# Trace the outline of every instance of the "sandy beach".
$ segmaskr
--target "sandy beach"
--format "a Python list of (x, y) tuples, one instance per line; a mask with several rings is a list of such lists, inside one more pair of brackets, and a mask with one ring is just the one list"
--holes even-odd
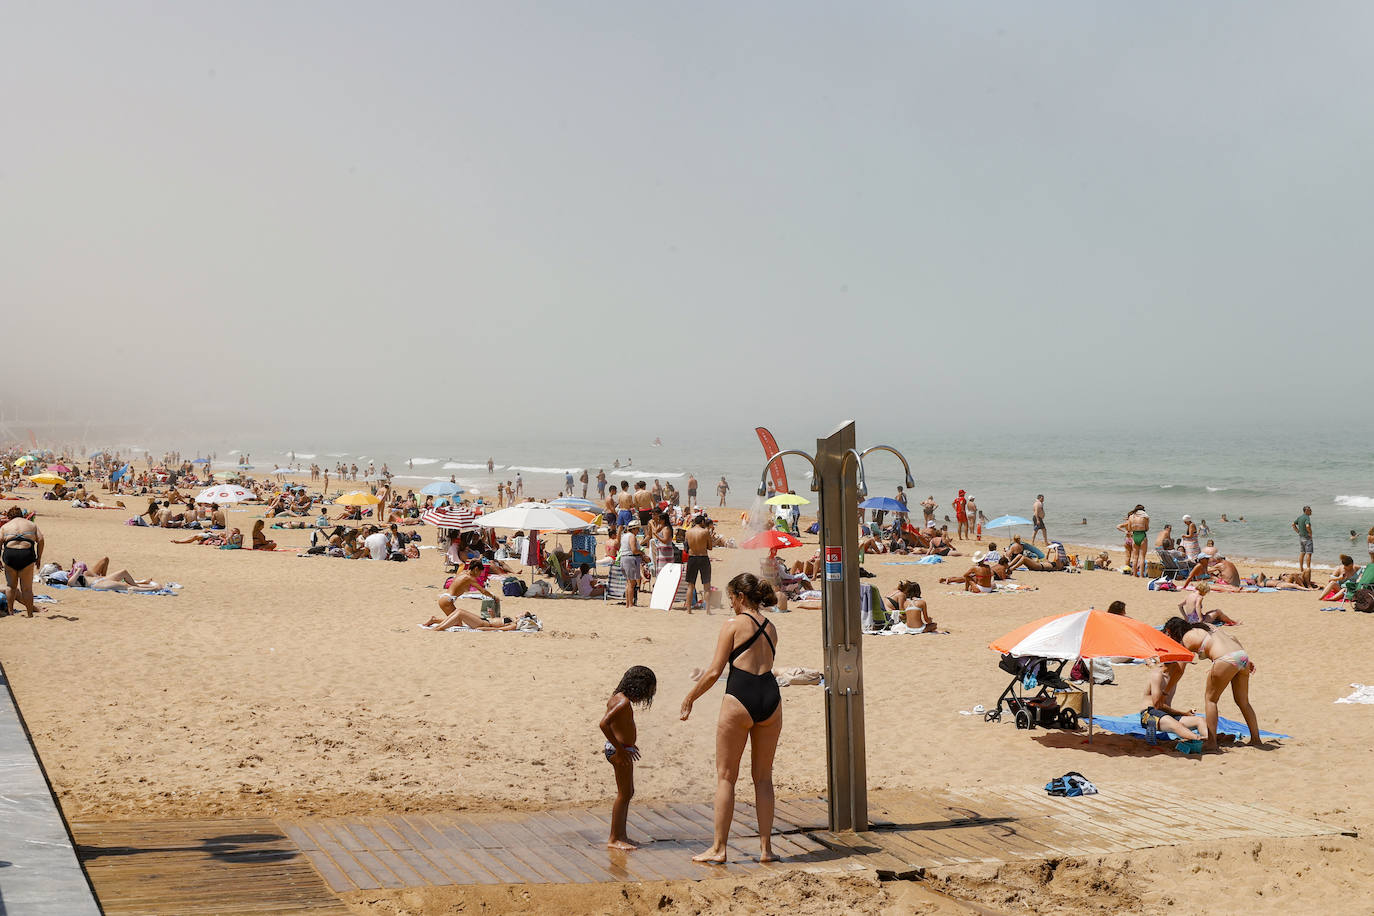
[[(578, 600), (508, 599), (509, 613), (533, 610), (544, 621), (544, 633), (433, 633), (416, 627), (432, 613), (444, 577), (436, 550), (403, 565), (169, 544), (172, 531), (124, 526), (132, 511), (81, 510), (34, 500), (53, 561), (111, 556), (114, 566), (183, 586), (175, 598), (39, 589), (59, 600), (41, 619), (0, 618), (0, 654), (68, 818), (172, 817), (606, 806), (614, 789), (595, 722), (623, 669), (646, 664), (659, 674), (658, 702), (640, 718), (638, 800), (711, 797), (717, 688), (685, 724), (676, 715), (693, 667), (706, 664), (722, 618)], [(1374, 793), (1362, 778), (1374, 740), (1367, 707), (1332, 703), (1369, 679), (1365, 615), (1322, 612), (1315, 593), (1222, 595), (1211, 602), (1245, 623), (1236, 631), (1257, 663), (1251, 697), (1264, 729), (1294, 736), (1264, 749), (1234, 748), (1198, 759), (1116, 736), (1020, 730), (959, 713), (994, 702), (1007, 680), (987, 642), (1036, 617), (1124, 600), (1131, 617), (1162, 624), (1179, 599), (1114, 572), (1017, 574), (1033, 591), (972, 597), (935, 581), (962, 568), (960, 558), (922, 567), (871, 555), (865, 563), (883, 589), (906, 577), (921, 582), (942, 634), (865, 639), (868, 764), (873, 803), (893, 806), (930, 788), (1042, 784), (1065, 771), (1081, 771), (1099, 785), (1158, 782), (1175, 790), (1159, 806), (1188, 821), (1190, 797), (1259, 801), (1366, 832), (1374, 815)], [(1153, 913), (1204, 895), (1208, 912), (1286, 912), (1297, 899), (1324, 912), (1367, 912), (1374, 847), (1363, 837), (1167, 848), (1125, 857), (1070, 861), (1047, 877), (1025, 867), (947, 876), (951, 893), (1016, 911)], [(825, 787), (824, 714), (820, 687), (784, 688), (784, 732), (775, 767), (779, 796), (817, 794)], [(769, 911), (790, 893), (818, 912), (817, 893), (869, 913), (943, 903), (909, 900), (871, 882), (800, 875), (764, 878), (784, 886), (734, 911)], [(778, 666), (823, 666), (818, 610), (777, 614)], [(349, 902), (361, 913), (440, 912), (497, 892), (380, 893)], [(1117, 684), (1096, 689), (1099, 713), (1134, 714), (1146, 675), (1143, 667), (1118, 667)], [(734, 908), (735, 881), (709, 881), (675, 891), (683, 913)], [(606, 888), (576, 889), (587, 909), (654, 910), (649, 898)], [(758, 565), (759, 552), (718, 549), (715, 581)], [(533, 910), (564, 908), (572, 891), (539, 887), (519, 903)], [(1180, 688), (1179, 703), (1201, 707), (1203, 674), (1194, 666)], [(717, 510), (726, 537), (739, 535), (739, 509)], [(309, 532), (276, 531), (282, 545), (306, 545)], [(242, 526), (261, 509), (234, 509), (229, 524)], [(1240, 718), (1227, 696), (1221, 714)], [(792, 557), (810, 556), (812, 537)]]

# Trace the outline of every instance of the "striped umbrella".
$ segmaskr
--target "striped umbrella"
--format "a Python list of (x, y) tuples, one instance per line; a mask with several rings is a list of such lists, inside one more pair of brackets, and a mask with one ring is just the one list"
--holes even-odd
[(428, 524), (441, 528), (461, 530), (469, 530), (477, 527), (476, 521), (477, 515), (473, 510), (467, 507), (460, 506), (430, 509), (422, 512), (421, 519)]

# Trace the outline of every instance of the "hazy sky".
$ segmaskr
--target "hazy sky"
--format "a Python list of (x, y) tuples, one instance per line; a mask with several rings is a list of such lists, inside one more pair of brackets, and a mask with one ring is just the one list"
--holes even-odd
[[(816, 424), (818, 435), (846, 416), (954, 426), (976, 422), (1113, 423), (1160, 417), (1157, 399), (1248, 418), (1320, 417), (1365, 400), (1374, 330), (1367, 287), (1374, 248), (1374, 125), (1367, 96), (1374, 83), (1374, 7), (1366, 3), (537, 3), (9, 3), (0, 8), (4, 141), (0, 145), (0, 283), (7, 376), (42, 410), (128, 421), (136, 430), (320, 430), (348, 422), (381, 431), (440, 426), (578, 428), (658, 412), (714, 428)], [(1070, 411), (1049, 402), (1048, 382), (1072, 396)]]

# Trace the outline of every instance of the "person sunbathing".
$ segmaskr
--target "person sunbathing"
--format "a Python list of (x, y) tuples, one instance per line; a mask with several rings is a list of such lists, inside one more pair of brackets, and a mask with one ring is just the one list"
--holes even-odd
[(182, 539), (171, 539), (170, 542), (176, 544), (184, 544), (193, 543), (208, 546), (221, 546), (228, 543), (228, 535), (222, 532), (213, 532), (204, 534), (194, 534)]
[(994, 592), (993, 583), (994, 572), (989, 565), (979, 561), (962, 575), (940, 578), (939, 583), (948, 584), (962, 583), (965, 591), (980, 593), (990, 593)]
[[(1241, 583), (1241, 578), (1236, 565), (1224, 557), (1213, 557), (1210, 564), (1210, 572), (1214, 579), (1232, 587), (1239, 587)], [(1308, 587), (1311, 587), (1309, 581)]]
[(152, 592), (160, 590), (162, 586), (155, 581), (148, 579), (137, 579), (126, 569), (122, 569), (97, 577), (85, 576), (86, 587), (95, 590), (102, 590), (126, 592)]
[(1023, 552), (1013, 557), (1006, 565), (1008, 572), (1023, 568), (1035, 571), (1062, 571), (1066, 566), (1057, 553), (1052, 552), (1043, 560), (1029, 556)]
[(1196, 591), (1192, 593), (1185, 593), (1183, 598), (1179, 605), (1180, 614), (1190, 623), (1201, 622), (1231, 626), (1240, 625), (1239, 621), (1233, 619), (1220, 610), (1215, 608), (1209, 611), (1203, 610), (1203, 600), (1211, 590), (1211, 585), (1207, 582), (1200, 582), (1195, 586)]
[(276, 542), (267, 538), (264, 533), (265, 523), (263, 519), (258, 519), (255, 523), (251, 533), (251, 549), (270, 551), (275, 550), (277, 546)]
[(455, 626), (466, 626), (474, 629), (515, 630), (517, 625), (508, 617), (497, 620), (485, 620), (479, 613), (459, 606), (459, 597), (471, 590), (477, 591), (495, 601), (495, 612), (500, 612), (500, 598), (486, 590), (479, 580), (485, 565), (479, 560), (474, 560), (450, 581), (447, 592), (438, 599), (438, 604), (443, 616), (433, 616), (422, 626), (440, 631)]
[(934, 632), (937, 624), (930, 618), (926, 602), (921, 596), (920, 584), (913, 581), (902, 581), (893, 591), (886, 594), (884, 599), (891, 611), (896, 613), (908, 627), (913, 629), (920, 628), (920, 632)]

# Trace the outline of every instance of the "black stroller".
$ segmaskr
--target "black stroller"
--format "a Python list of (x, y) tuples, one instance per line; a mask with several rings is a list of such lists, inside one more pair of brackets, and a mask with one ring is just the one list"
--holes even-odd
[(1053, 660), (1035, 656), (1016, 657), (1005, 653), (999, 662), (999, 667), (1012, 675), (1011, 681), (999, 697), (995, 706), (985, 713), (985, 720), (991, 722), (1000, 721), (1004, 709), (1013, 715), (1017, 729), (1030, 729), (1036, 727), (1076, 730), (1079, 725), (1079, 715), (1075, 710), (1061, 705), (1057, 694), (1068, 692), (1083, 693), (1080, 689), (1063, 679), (1061, 675), (1066, 660)]

